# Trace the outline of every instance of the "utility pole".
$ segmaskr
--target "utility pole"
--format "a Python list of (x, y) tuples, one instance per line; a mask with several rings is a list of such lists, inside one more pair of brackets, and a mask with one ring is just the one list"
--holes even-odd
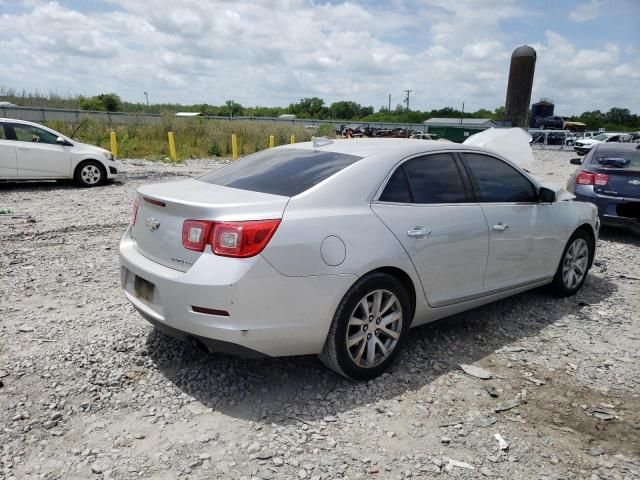
[(461, 117), (460, 121), (461, 125), (463, 124), (464, 110), (464, 102), (462, 102), (462, 106)]
[(148, 111), (149, 113), (149, 105), (148, 92), (145, 91), (143, 92), (146, 98), (147, 113)]
[(391, 94), (389, 94), (388, 97), (388, 108), (390, 114), (391, 111)]
[(406, 95), (407, 93), (405, 102), (406, 100), (407, 111), (411, 110), (410, 109), (410, 93), (413, 91), (411, 90), (405, 90)]

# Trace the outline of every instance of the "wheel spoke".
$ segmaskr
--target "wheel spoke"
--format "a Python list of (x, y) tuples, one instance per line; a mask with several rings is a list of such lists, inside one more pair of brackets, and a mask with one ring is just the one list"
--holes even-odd
[(367, 323), (362, 319), (352, 316), (349, 321), (349, 326), (361, 326)]
[(348, 338), (347, 347), (350, 348), (358, 344), (366, 339), (366, 335), (364, 332), (360, 331), (353, 335)]
[(368, 366), (373, 366), (375, 362), (375, 336), (373, 336), (366, 342), (367, 344), (367, 362)]
[(402, 315), (400, 311), (396, 311), (386, 316), (381, 319), (381, 325), (385, 327), (391, 323), (400, 319)]
[(389, 351), (383, 343), (378, 337), (375, 337), (376, 343), (382, 354), (385, 358), (389, 355)]
[(372, 314), (377, 317), (380, 313), (381, 308), (382, 296), (383, 296), (382, 291), (379, 290), (374, 293), (373, 299), (372, 310)]
[(367, 346), (367, 342), (366, 341), (361, 344), (357, 354), (355, 358), (354, 359), (356, 364), (360, 365), (365, 348)]
[(390, 296), (387, 300), (384, 305), (380, 310), (379, 314), (382, 315), (388, 311), (395, 303), (396, 302), (396, 298), (394, 296)]
[(370, 312), (368, 301), (366, 296), (365, 298), (364, 298), (360, 301), (360, 305), (363, 311), (365, 317), (369, 317), (371, 313)]
[(390, 329), (389, 329), (385, 326), (381, 327), (380, 328), (380, 332), (393, 339), (396, 340), (399, 338), (399, 333)]

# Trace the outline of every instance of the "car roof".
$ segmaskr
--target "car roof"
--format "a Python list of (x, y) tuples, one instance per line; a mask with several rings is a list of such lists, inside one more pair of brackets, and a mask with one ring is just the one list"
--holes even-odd
[(0, 122), (7, 122), (24, 124), (41, 126), (43, 126), (35, 122), (28, 121), (16, 119), (6, 118), (0, 118)]
[(310, 149), (322, 151), (327, 151), (363, 157), (367, 157), (388, 154), (393, 158), (398, 159), (417, 154), (433, 151), (452, 150), (450, 151), (465, 150), (472, 150), (485, 152), (488, 150), (468, 145), (428, 140), (397, 138), (359, 138), (355, 139), (341, 139), (331, 140), (331, 143), (319, 146), (314, 146), (313, 142), (305, 142), (288, 145), (279, 148), (287, 148)]

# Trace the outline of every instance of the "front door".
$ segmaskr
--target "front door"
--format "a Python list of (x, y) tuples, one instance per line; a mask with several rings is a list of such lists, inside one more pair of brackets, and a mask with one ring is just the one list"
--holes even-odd
[(482, 294), (488, 247), (488, 236), (487, 225), (480, 205), (473, 203), (460, 171), (458, 163), (450, 153), (437, 153), (410, 159), (399, 166), (392, 175), (378, 200), (372, 203), (372, 209), (398, 239), (412, 260), (421, 280), (428, 303), (434, 307), (452, 304)]
[(25, 124), (14, 123), (9, 125), (14, 129), (18, 171), (18, 176), (24, 178), (62, 178), (71, 176), (71, 162), (70, 147), (58, 144), (56, 135), (46, 130), (33, 126)]

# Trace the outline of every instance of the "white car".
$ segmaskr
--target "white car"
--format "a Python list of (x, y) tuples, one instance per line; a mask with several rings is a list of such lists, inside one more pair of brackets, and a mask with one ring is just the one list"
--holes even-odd
[(73, 140), (51, 129), (36, 123), (12, 119), (0, 118), (0, 180), (20, 180), (73, 179), (80, 185), (86, 187), (98, 186), (118, 176), (118, 166), (112, 154), (107, 150)]
[(432, 140), (446, 142), (450, 142), (450, 140), (442, 138), (439, 136), (435, 134), (425, 133), (416, 133), (410, 136), (411, 139), (428, 140)]
[(631, 139), (631, 134), (608, 132), (606, 133), (601, 133), (590, 138), (584, 138), (574, 142), (574, 151), (579, 154), (582, 155), (586, 154), (593, 146), (600, 143), (621, 142), (629, 142)]
[(263, 150), (196, 179), (142, 186), (138, 189), (130, 225), (120, 244), (121, 285), (125, 296), (139, 312), (162, 332), (187, 340), (204, 349), (251, 356), (277, 356), (317, 354), (327, 366), (352, 379), (370, 379), (383, 372), (395, 360), (411, 328), (549, 283), (559, 295), (573, 295), (583, 284), (593, 260), (600, 225), (594, 204), (573, 201), (567, 191), (547, 189), (520, 167), (486, 149), (456, 143), (402, 139), (365, 139), (341, 140), (317, 139), (313, 141)]

